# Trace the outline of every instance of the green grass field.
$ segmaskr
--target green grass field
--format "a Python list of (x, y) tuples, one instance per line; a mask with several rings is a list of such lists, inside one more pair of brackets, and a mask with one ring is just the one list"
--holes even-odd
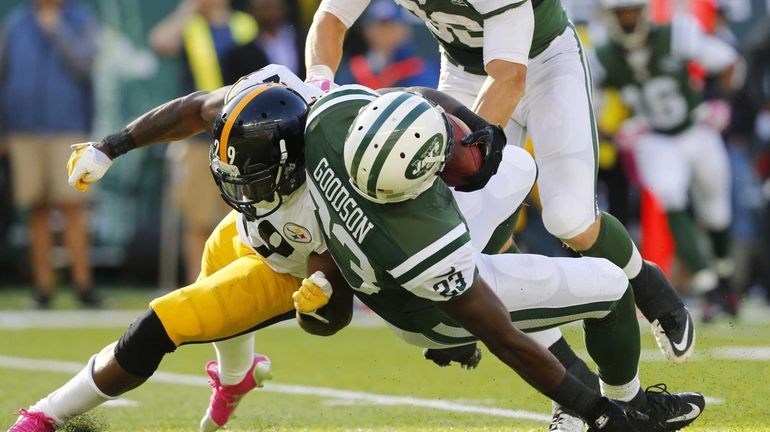
[[(487, 352), (478, 370), (468, 371), (455, 367), (441, 369), (422, 359), (419, 350), (401, 342), (384, 327), (352, 327), (331, 338), (311, 337), (292, 325), (262, 330), (257, 336), (257, 350), (271, 356), (275, 378), (264, 390), (254, 392), (245, 399), (228, 429), (232, 431), (369, 431), (547, 431), (546, 421), (530, 419), (548, 415), (550, 404)], [(770, 324), (733, 324), (725, 322), (698, 328), (698, 353), (690, 364), (674, 365), (662, 361), (645, 323), (642, 328), (643, 344), (642, 380), (647, 385), (666, 382), (671, 390), (695, 390), (703, 392), (711, 401), (699, 421), (687, 431), (770, 431)], [(0, 430), (13, 422), (16, 410), (32, 403), (69, 379), (95, 351), (121, 335), (122, 328), (15, 328), (7, 323), (17, 319), (0, 311), (0, 359)], [(214, 355), (209, 345), (183, 347), (165, 359), (159, 378), (128, 394), (119, 405), (96, 409), (93, 414), (111, 431), (194, 431), (206, 406), (209, 393), (202, 370), (204, 362)], [(579, 351), (583, 351), (579, 326), (565, 330), (569, 339)]]

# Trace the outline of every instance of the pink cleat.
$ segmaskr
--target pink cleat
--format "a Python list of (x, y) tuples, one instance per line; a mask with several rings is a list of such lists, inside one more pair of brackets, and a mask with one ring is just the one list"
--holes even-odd
[(47, 417), (43, 412), (32, 412), (25, 409), (20, 409), (17, 420), (8, 430), (8, 432), (51, 432), (55, 431), (55, 421), (51, 418)]
[(260, 354), (254, 354), (252, 366), (242, 381), (234, 385), (222, 385), (219, 379), (217, 362), (213, 360), (208, 362), (205, 367), (206, 371), (211, 378), (209, 382), (213, 389), (209, 406), (200, 424), (200, 431), (205, 432), (213, 432), (225, 426), (230, 417), (244, 396), (255, 387), (263, 387), (265, 381), (272, 379), (271, 368), (271, 362), (268, 357)]

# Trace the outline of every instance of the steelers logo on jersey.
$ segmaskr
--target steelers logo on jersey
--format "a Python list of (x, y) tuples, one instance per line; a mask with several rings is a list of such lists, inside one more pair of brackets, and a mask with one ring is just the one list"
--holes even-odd
[(284, 236), (288, 240), (300, 243), (310, 243), (312, 239), (311, 235), (308, 229), (299, 225), (292, 223), (286, 223), (283, 228)]

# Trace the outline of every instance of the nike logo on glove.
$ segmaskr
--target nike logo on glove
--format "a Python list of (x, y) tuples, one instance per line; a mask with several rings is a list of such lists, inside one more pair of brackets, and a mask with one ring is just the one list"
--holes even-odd
[(690, 329), (689, 327), (690, 323), (690, 319), (688, 318), (686, 322), (685, 328), (683, 334), (682, 340), (678, 343), (672, 341), (672, 344), (675, 349), (679, 351), (683, 351), (686, 349), (689, 336)]
[(691, 420), (699, 416), (701, 412), (700, 408), (696, 405), (692, 403), (688, 404), (693, 408), (689, 413), (673, 418), (667, 420), (667, 423), (671, 423), (675, 422)]

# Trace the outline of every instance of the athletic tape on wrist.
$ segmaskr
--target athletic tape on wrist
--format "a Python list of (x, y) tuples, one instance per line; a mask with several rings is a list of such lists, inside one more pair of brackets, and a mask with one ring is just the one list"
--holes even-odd
[(307, 67), (306, 74), (308, 81), (317, 78), (326, 79), (333, 82), (334, 80), (334, 73), (332, 69), (328, 66), (323, 64), (318, 64)]
[(113, 160), (118, 157), (137, 147), (136, 143), (127, 128), (115, 133), (107, 136), (101, 141), (103, 145), (103, 151)]

